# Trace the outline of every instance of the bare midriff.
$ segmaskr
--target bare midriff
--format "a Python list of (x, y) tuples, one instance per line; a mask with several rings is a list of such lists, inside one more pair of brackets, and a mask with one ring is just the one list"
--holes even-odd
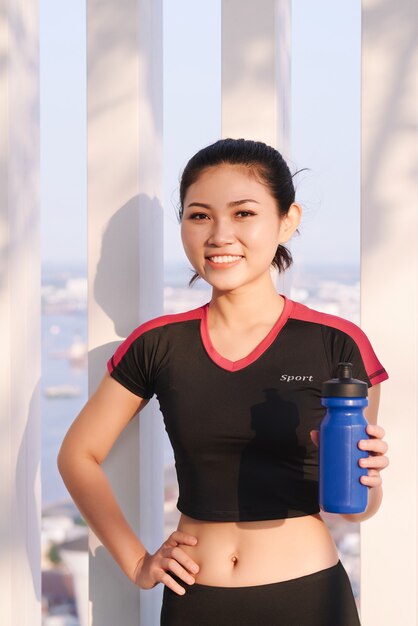
[(197, 537), (197, 546), (181, 546), (200, 567), (195, 582), (205, 585), (231, 587), (250, 586), (284, 581), (310, 574), (334, 566), (338, 561), (338, 554), (335, 544), (325, 523), (319, 514), (293, 518), (263, 521), (243, 522), (212, 522), (196, 520), (182, 514), (177, 529)]

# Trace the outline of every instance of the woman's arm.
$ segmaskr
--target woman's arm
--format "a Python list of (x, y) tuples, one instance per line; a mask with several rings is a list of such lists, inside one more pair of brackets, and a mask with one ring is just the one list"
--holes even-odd
[(108, 480), (101, 465), (117, 438), (135, 414), (148, 402), (126, 389), (107, 374), (103, 379), (97, 390), (84, 407), (69, 429), (61, 446), (58, 457), (58, 467), (62, 477), (73, 499), (86, 521), (109, 551), (127, 576), (134, 582), (136, 567), (146, 554), (146, 550), (128, 524), (117, 503)]
[(117, 502), (101, 465), (121, 432), (136, 413), (145, 406), (148, 401), (137, 396), (126, 389), (107, 374), (102, 381), (98, 389), (85, 406), (70, 428), (62, 444), (58, 457), (58, 468), (74, 501), (87, 522), (124, 572), (133, 583), (145, 589), (149, 589), (161, 582), (180, 595), (186, 590), (171, 577), (170, 572), (175, 574), (186, 583), (193, 584), (199, 567), (180, 546), (185, 545), (196, 545), (196, 538), (180, 531), (175, 531), (154, 554), (148, 553), (127, 522)]

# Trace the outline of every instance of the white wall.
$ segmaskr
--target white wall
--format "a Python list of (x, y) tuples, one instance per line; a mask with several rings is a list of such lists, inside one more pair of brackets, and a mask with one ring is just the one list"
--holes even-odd
[(38, 37), (38, 3), (34, 0), (0, 0), (0, 320), (0, 341), (2, 356), (0, 364), (0, 624), (7, 626), (23, 626), (40, 624), (41, 613), (40, 532), (40, 427), (39, 402), (40, 354), (40, 270), (39, 237), (39, 100), (38, 77), (39, 70)]
[(418, 619), (417, 606), (417, 495), (418, 339), (418, 207), (417, 173), (418, 154), (416, 133), (418, 93), (418, 12), (415, 0), (362, 0), (362, 195), (361, 270), (361, 316), (362, 326), (379, 349), (379, 356), (391, 378), (382, 385), (382, 402), (380, 421), (386, 431), (391, 464), (383, 474), (384, 501), (378, 515), (363, 524), (361, 530), (361, 613), (364, 626), (416, 625)]
[[(162, 313), (162, 19), (161, 2), (157, 0), (134, 0), (103, 2), (87, 0), (88, 97), (88, 187), (89, 387), (92, 392), (105, 372), (106, 362), (121, 339), (142, 322)], [(116, 443), (104, 465), (118, 500), (129, 522), (150, 551), (154, 551), (163, 540), (163, 470), (162, 425), (154, 403), (150, 403), (137, 419), (132, 421)], [(95, 537), (90, 535), (90, 598), (91, 620), (95, 626), (133, 625), (158, 623), (160, 587), (143, 595), (122, 573)]]

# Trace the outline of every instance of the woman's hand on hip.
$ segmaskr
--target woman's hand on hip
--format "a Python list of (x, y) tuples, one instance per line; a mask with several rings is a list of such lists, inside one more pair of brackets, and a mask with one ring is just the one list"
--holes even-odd
[(185, 589), (174, 580), (171, 573), (186, 583), (192, 585), (195, 581), (194, 575), (198, 573), (199, 567), (181, 547), (182, 545), (195, 546), (197, 543), (197, 538), (180, 531), (175, 531), (168, 538), (160, 548), (153, 554), (146, 553), (144, 557), (138, 562), (135, 575), (135, 582), (141, 589), (151, 589), (157, 584), (161, 582), (177, 594), (182, 595), (185, 593)]

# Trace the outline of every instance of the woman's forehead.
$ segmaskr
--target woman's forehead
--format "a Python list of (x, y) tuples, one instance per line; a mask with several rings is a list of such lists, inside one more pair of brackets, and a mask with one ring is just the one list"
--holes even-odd
[(272, 197), (267, 187), (260, 180), (253, 168), (250, 168), (244, 165), (228, 164), (221, 164), (204, 169), (192, 185), (191, 184), (186, 193), (186, 197), (188, 201), (193, 198), (202, 194), (211, 196), (235, 199), (233, 196), (251, 193), (265, 199), (268, 196)]

